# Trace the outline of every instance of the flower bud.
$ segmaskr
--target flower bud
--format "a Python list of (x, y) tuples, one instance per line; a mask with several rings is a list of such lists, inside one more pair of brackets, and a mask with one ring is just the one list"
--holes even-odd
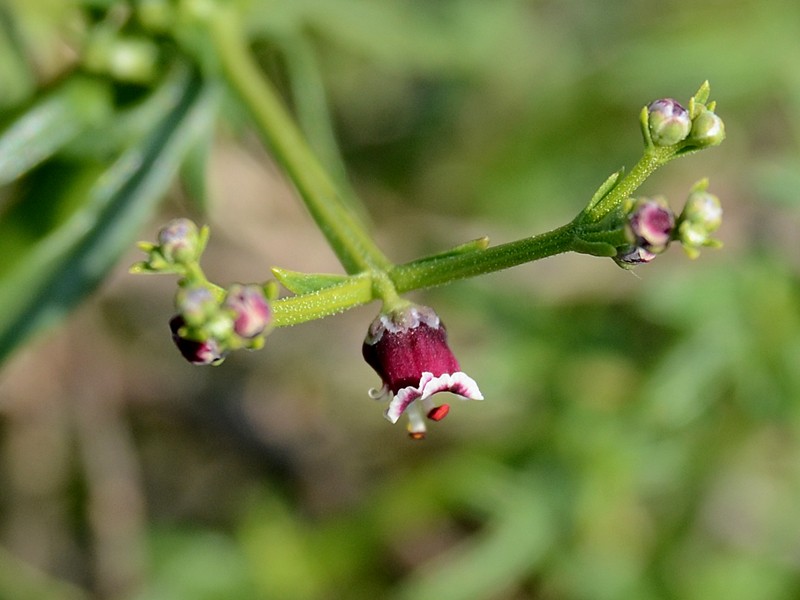
[(628, 236), (633, 244), (655, 254), (663, 252), (670, 242), (675, 224), (674, 214), (664, 199), (660, 197), (656, 198), (641, 198), (634, 200), (628, 211)]
[(694, 145), (704, 147), (716, 145), (720, 144), (725, 138), (725, 130), (723, 120), (711, 110), (703, 109), (693, 120), (690, 135), (690, 139)]
[(232, 284), (229, 289), (223, 305), (232, 311), (234, 316), (233, 330), (241, 337), (250, 339), (262, 334), (272, 321), (272, 311), (262, 289), (257, 285), (248, 285)]
[(218, 365), (224, 360), (226, 353), (222, 351), (219, 342), (212, 338), (202, 341), (191, 340), (181, 335), (181, 330), (187, 324), (181, 315), (176, 315), (169, 321), (173, 341), (184, 358), (191, 363), (197, 365)]
[(689, 256), (693, 258), (697, 256), (701, 247), (708, 246), (718, 246), (719, 242), (711, 237), (712, 233), (720, 227), (722, 218), (722, 208), (719, 199), (714, 195), (709, 193), (702, 187), (691, 192), (684, 208), (679, 218), (677, 230), (677, 238), (681, 243)]
[(216, 298), (214, 294), (209, 288), (202, 286), (195, 286), (191, 287), (180, 288), (176, 294), (175, 301), (176, 307), (187, 324), (196, 327), (201, 326), (218, 311), (219, 306)]
[(197, 226), (190, 219), (179, 218), (171, 221), (160, 230), (158, 234), (159, 249), (164, 259), (169, 263), (183, 264), (197, 260), (200, 247), (200, 236)]
[(712, 232), (718, 229), (721, 224), (722, 218), (722, 209), (720, 201), (718, 197), (710, 193), (703, 190), (697, 190), (690, 193), (680, 217), (681, 221), (689, 221), (695, 223), (702, 224), (706, 231)]
[(653, 101), (648, 107), (648, 126), (651, 138), (654, 144), (658, 146), (668, 146), (676, 144), (686, 138), (691, 130), (692, 124), (688, 110), (675, 100), (670, 98)]

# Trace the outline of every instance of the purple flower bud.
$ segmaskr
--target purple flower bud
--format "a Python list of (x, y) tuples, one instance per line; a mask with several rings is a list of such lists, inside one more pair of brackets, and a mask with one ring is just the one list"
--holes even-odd
[(458, 363), (448, 346), (446, 329), (432, 308), (421, 306), (410, 306), (391, 313), (380, 315), (371, 325), (362, 347), (362, 352), (366, 361), (381, 377), (383, 384), (382, 390), (370, 390), (370, 396), (377, 399), (391, 397), (390, 404), (384, 416), (394, 424), (404, 412), (409, 418), (408, 430), (413, 439), (423, 439), (426, 429), (422, 412), (431, 420), (438, 421), (445, 417), (450, 408), (447, 404), (435, 406), (430, 397), (439, 392), (448, 391), (467, 399), (483, 399), (476, 382), (460, 370)]
[(173, 341), (184, 358), (191, 363), (197, 365), (218, 365), (224, 360), (226, 353), (221, 350), (220, 345), (216, 340), (210, 339), (203, 341), (190, 340), (182, 336), (180, 330), (187, 324), (180, 315), (176, 315), (169, 321)]
[(652, 142), (658, 146), (667, 146), (674, 145), (688, 137), (692, 124), (688, 110), (675, 100), (670, 98), (653, 101), (648, 107), (648, 125)]
[(234, 332), (241, 337), (250, 339), (262, 334), (272, 321), (272, 311), (262, 289), (257, 285), (248, 285), (232, 284), (229, 289), (223, 305), (234, 313)]
[(176, 294), (175, 303), (179, 312), (187, 323), (193, 326), (201, 326), (213, 315), (218, 312), (218, 303), (215, 295), (210, 289), (204, 286), (194, 286), (192, 287), (180, 288)]
[(663, 198), (641, 198), (634, 201), (628, 213), (628, 233), (634, 246), (641, 247), (652, 253), (657, 254), (665, 250), (671, 239), (675, 225), (675, 216)]
[(188, 219), (180, 218), (171, 221), (160, 230), (158, 234), (159, 249), (165, 260), (169, 263), (186, 263), (197, 259), (199, 247), (199, 231), (195, 223)]
[(691, 141), (697, 146), (706, 147), (720, 144), (725, 138), (725, 132), (724, 123), (720, 117), (710, 110), (704, 109), (693, 119), (690, 137)]

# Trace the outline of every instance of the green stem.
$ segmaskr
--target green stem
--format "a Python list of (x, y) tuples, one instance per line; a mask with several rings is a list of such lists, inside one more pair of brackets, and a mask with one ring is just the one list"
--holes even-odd
[(676, 157), (676, 146), (668, 147), (651, 147), (646, 149), (642, 157), (624, 178), (612, 188), (610, 192), (601, 199), (598, 203), (583, 214), (583, 218), (590, 222), (597, 222), (621, 205), (624, 200), (632, 196), (636, 189), (657, 169)]
[(369, 302), (373, 300), (373, 283), (371, 274), (364, 273), (350, 277), (342, 283), (311, 293), (289, 297), (272, 302), (273, 316), (273, 326), (278, 327), (289, 326), (333, 315)]
[(347, 272), (351, 274), (371, 270), (388, 270), (392, 264), (377, 247), (347, 208), (334, 184), (311, 150), (270, 83), (264, 76), (250, 53), (246, 36), (232, 11), (221, 8), (208, 17), (207, 24), (225, 76), (231, 89), (250, 112), (258, 131), (271, 148), (276, 159), (293, 182), (309, 211)]
[(457, 280), (476, 276), (504, 269), (573, 250), (576, 233), (576, 227), (573, 222), (551, 231), (519, 240), (473, 252), (457, 254), (408, 263), (394, 267), (389, 274), (398, 292), (402, 293), (417, 289), (431, 287)]
[(581, 213), (571, 222), (545, 233), (492, 247), (485, 247), (485, 240), (468, 243), (465, 248), (391, 267), (387, 273), (381, 270), (350, 277), (340, 284), (315, 292), (281, 300), (275, 303), (276, 326), (291, 325), (340, 312), (354, 306), (366, 303), (375, 298), (383, 299), (386, 311), (404, 301), (399, 294), (494, 272), (570, 251), (592, 254), (599, 256), (614, 256), (615, 248), (625, 242), (624, 232), (610, 230), (601, 221), (620, 206), (655, 170), (677, 156), (675, 149), (654, 147), (647, 150), (630, 172), (593, 206)]

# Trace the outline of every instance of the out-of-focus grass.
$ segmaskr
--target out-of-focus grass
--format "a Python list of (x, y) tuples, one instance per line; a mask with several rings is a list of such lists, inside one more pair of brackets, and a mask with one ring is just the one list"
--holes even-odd
[[(459, 403), (423, 444), (410, 443), (365, 394), (376, 378), (360, 360), (359, 346), (375, 307), (272, 334), (265, 349), (204, 370), (184, 364), (167, 337), (172, 282), (129, 278), (122, 263), (107, 285), (60, 331), (21, 352), (2, 373), (2, 542), (14, 555), (48, 573), (109, 597), (172, 600), (211, 598), (620, 599), (790, 599), (800, 594), (800, 306), (797, 187), (800, 164), (800, 6), (788, 0), (749, 2), (364, 2), (352, 0), (263, 1), (264, 38), (302, 22), (317, 51), (350, 178), (372, 215), (379, 240), (400, 261), (488, 233), (497, 243), (569, 220), (610, 172), (639, 157), (638, 111), (644, 103), (667, 94), (684, 100), (708, 78), (729, 134), (722, 147), (669, 166), (647, 183), (642, 193), (666, 193), (677, 207), (693, 182), (706, 174), (725, 205), (724, 248), (689, 262), (677, 248), (633, 276), (598, 258), (564, 257), (414, 295), (440, 311), (462, 365), (482, 386), (484, 403)], [(248, 154), (221, 138), (211, 168), (209, 273), (223, 281), (263, 278), (270, 264), (315, 271), (336, 270), (332, 257), (258, 151)], [(0, 569), (5, 589), (15, 589), (14, 569)], [(47, 22), (34, 4), (26, 10), (31, 24)], [(187, 211), (180, 198), (165, 209), (169, 216)], [(87, 449), (105, 448), (98, 462)]]

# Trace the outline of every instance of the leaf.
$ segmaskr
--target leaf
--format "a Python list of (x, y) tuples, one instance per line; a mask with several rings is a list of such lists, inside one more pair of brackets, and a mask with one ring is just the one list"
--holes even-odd
[(298, 295), (312, 293), (342, 283), (350, 277), (346, 275), (330, 274), (314, 274), (298, 272), (274, 267), (271, 272), (279, 282), (290, 291)]
[(109, 86), (97, 80), (80, 77), (75, 77), (53, 92), (45, 96), (9, 125), (0, 135), (0, 185), (4, 185), (16, 179), (54, 154), (90, 124), (104, 120), (110, 112), (111, 101)]
[(0, 361), (6, 358), (14, 348), (33, 334), (60, 321), (65, 315), (99, 284), (126, 248), (133, 244), (138, 230), (154, 209), (173, 179), (182, 160), (198, 132), (215, 108), (215, 95), (208, 93), (198, 76), (178, 73), (163, 84), (179, 87), (182, 91), (177, 102), (168, 110), (146, 138), (128, 149), (95, 181), (84, 204), (67, 219), (29, 248), (0, 284)]
[(199, 134), (197, 142), (188, 151), (180, 170), (181, 181), (189, 198), (196, 208), (203, 214), (207, 213), (209, 206), (209, 197), (206, 173), (213, 140), (214, 121), (210, 120)]
[(26, 62), (22, 41), (16, 27), (9, 7), (0, 6), (0, 108), (13, 105), (21, 102), (33, 94), (35, 86), (34, 74)]
[(474, 252), (478, 252), (486, 249), (489, 245), (490, 239), (486, 236), (474, 239), (439, 253), (432, 255), (426, 256), (416, 260), (408, 264), (419, 264), (434, 261), (445, 258), (467, 254)]

